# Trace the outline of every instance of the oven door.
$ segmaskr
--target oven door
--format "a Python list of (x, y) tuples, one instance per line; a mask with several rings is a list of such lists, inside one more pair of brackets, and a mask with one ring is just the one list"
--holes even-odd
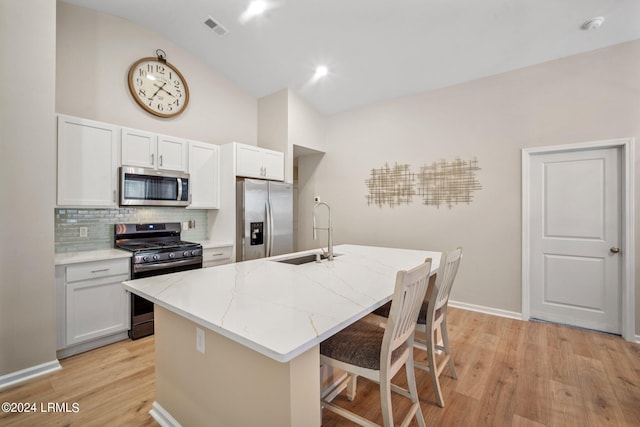
[[(131, 328), (129, 331), (129, 337), (134, 340), (154, 334), (154, 303), (132, 293), (131, 296)], [(176, 272), (202, 268), (202, 256), (198, 256), (182, 260), (163, 262), (144, 264), (137, 265), (133, 263), (132, 272), (132, 279), (138, 279)]]
[(190, 203), (189, 174), (180, 172), (170, 171), (159, 171), (150, 169), (122, 166), (120, 176), (120, 205), (127, 206), (188, 206)]

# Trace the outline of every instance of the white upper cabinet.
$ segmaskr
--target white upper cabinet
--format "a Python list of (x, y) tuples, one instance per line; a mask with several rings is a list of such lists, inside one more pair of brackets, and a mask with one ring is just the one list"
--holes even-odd
[(111, 207), (117, 206), (117, 178), (119, 135), (119, 128), (113, 125), (59, 114), (58, 119), (57, 193), (57, 206)]
[(191, 205), (187, 208), (207, 209), (219, 209), (220, 180), (220, 165), (219, 167), (220, 157), (219, 148), (217, 145), (193, 141), (189, 141), (189, 163), (188, 171), (190, 175)]
[(187, 141), (183, 139), (174, 137), (166, 136), (135, 129), (122, 128), (121, 165), (157, 169), (182, 171), (186, 171), (187, 165)]
[(236, 144), (236, 176), (250, 177), (283, 181), (284, 179), (284, 153), (280, 152), (242, 144)]
[(134, 129), (122, 128), (122, 134), (121, 153), (122, 165), (149, 168), (155, 168), (156, 162), (156, 158), (157, 136), (152, 133)]
[(158, 151), (157, 149), (158, 159), (157, 164), (159, 169), (182, 171), (187, 171), (188, 142), (183, 139), (169, 136), (159, 135), (158, 138)]

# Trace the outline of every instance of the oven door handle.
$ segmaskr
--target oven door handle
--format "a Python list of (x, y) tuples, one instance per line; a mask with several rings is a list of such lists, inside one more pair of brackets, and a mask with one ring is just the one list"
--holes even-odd
[(146, 272), (152, 270), (161, 270), (162, 267), (167, 267), (171, 268), (179, 266), (184, 266), (198, 264), (202, 264), (202, 258), (203, 257), (199, 256), (186, 259), (167, 262), (152, 263), (144, 264), (138, 264), (133, 266), (134, 272)]

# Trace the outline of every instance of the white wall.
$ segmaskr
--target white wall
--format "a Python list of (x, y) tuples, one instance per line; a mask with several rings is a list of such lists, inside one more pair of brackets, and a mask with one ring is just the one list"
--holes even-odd
[[(210, 143), (221, 144), (234, 141), (255, 145), (257, 141), (257, 100), (225, 77), (170, 41), (153, 32), (120, 18), (64, 3), (59, 1), (57, 23), (57, 47), (56, 112), (63, 113)], [(190, 102), (184, 113), (175, 118), (165, 119), (151, 115), (138, 106), (130, 94), (127, 83), (128, 70), (135, 61), (143, 57), (155, 56), (156, 49), (162, 49), (166, 52), (168, 61), (179, 69), (187, 81), (190, 92)]]
[(56, 3), (49, 0), (3, 0), (0, 4), (0, 49), (0, 76), (2, 99), (0, 106), (0, 221), (2, 228), (0, 240), (0, 376), (56, 360), (56, 344), (54, 284), (54, 238), (53, 215), (55, 200), (55, 44), (56, 40), (55, 27)]
[(258, 146), (269, 149), (279, 151), (285, 153), (285, 182), (292, 182), (293, 159), (292, 150), (288, 142), (288, 91), (286, 88), (270, 95), (258, 99)]
[[(490, 307), (517, 313), (521, 312), (521, 183), (520, 153), (521, 148), (640, 136), (640, 40), (455, 86), (380, 103), (327, 118), (326, 154), (316, 167), (312, 164), (306, 173), (300, 164), (298, 173), (311, 176), (307, 185), (333, 207), (336, 243), (350, 243), (443, 250), (463, 245), (465, 255), (452, 297), (456, 301)], [(392, 208), (367, 205), (365, 181), (373, 168), (396, 162), (411, 164), (415, 172), (421, 165), (442, 159), (452, 160), (457, 156), (466, 159), (476, 157), (481, 168), (477, 175), (483, 189), (477, 192), (472, 204), (438, 208), (423, 206), (416, 199), (413, 204)], [(308, 218), (300, 217), (300, 230), (311, 229)], [(640, 199), (640, 177), (636, 174), (636, 204)], [(636, 281), (636, 296), (640, 301), (640, 285)], [(640, 313), (637, 313), (636, 330), (640, 331)]]

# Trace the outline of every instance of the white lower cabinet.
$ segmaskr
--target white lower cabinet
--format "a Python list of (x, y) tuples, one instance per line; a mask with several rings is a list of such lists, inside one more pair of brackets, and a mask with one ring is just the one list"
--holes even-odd
[(130, 322), (130, 296), (123, 288), (122, 282), (129, 279), (129, 258), (124, 258), (67, 265), (57, 267), (56, 275), (58, 298), (58, 348), (66, 356), (120, 340), (126, 337)]
[(214, 266), (219, 265), (227, 264), (231, 262), (231, 257), (233, 245), (227, 246), (205, 247), (203, 249), (203, 267), (205, 268)]

